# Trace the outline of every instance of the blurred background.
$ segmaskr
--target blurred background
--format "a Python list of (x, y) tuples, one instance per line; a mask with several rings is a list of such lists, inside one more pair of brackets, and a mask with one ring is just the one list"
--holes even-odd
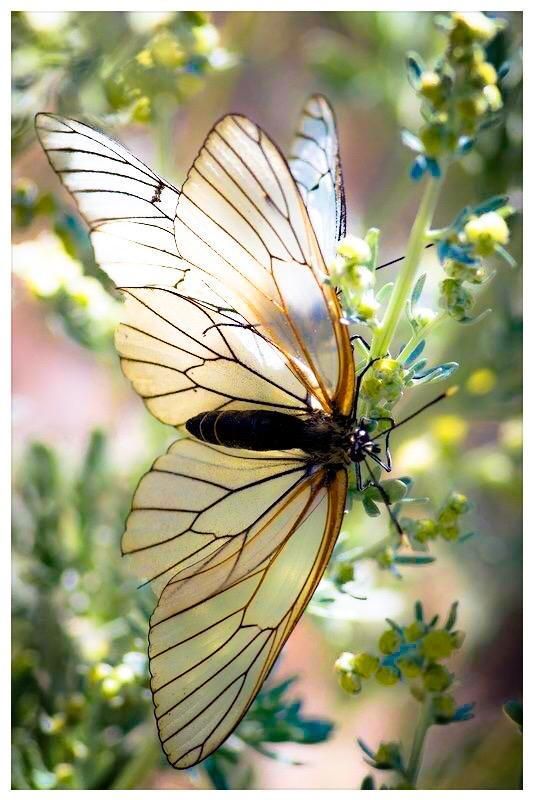
[[(388, 616), (407, 624), (417, 598), (430, 613), (445, 613), (459, 599), (459, 624), (467, 639), (450, 666), (460, 681), (459, 700), (476, 703), (475, 718), (465, 724), (431, 728), (419, 785), (428, 788), (517, 788), (520, 780), (522, 739), (501, 705), (521, 698), (522, 663), (521, 514), (521, 272), (499, 264), (496, 279), (479, 293), (476, 310), (494, 309), (479, 325), (467, 329), (448, 320), (428, 346), (432, 357), (459, 361), (459, 394), (401, 429), (394, 443), (395, 474), (414, 477), (417, 496), (428, 495), (437, 507), (452, 488), (466, 493), (474, 503), (466, 524), (476, 534), (463, 543), (440, 542), (432, 546), (433, 564), (402, 567), (400, 578), (369, 559), (356, 565), (354, 598), (338, 592), (330, 603), (314, 601), (291, 637), (261, 697), (228, 745), (199, 769), (181, 774), (169, 768), (160, 752), (147, 682), (146, 633), (152, 602), (149, 590), (138, 591), (121, 564), (119, 541), (135, 482), (176, 435), (152, 419), (121, 374), (111, 338), (121, 304), (94, 261), (85, 227), (34, 138), (33, 115), (41, 110), (84, 119), (119, 139), (151, 167), (179, 186), (211, 125), (230, 110), (251, 116), (287, 152), (300, 108), (309, 94), (320, 90), (330, 99), (337, 115), (348, 206), (348, 231), (360, 236), (371, 225), (382, 229), (381, 262), (403, 254), (420, 189), (408, 179), (410, 153), (400, 144), (399, 129), (418, 126), (418, 105), (403, 68), (406, 50), (415, 49), (429, 62), (444, 45), (431, 13), (299, 12), (157, 13), (97, 12), (13, 13), (13, 423), (14, 445), (13, 565), (13, 784), (15, 788), (357, 788), (369, 770), (354, 740), (359, 736), (376, 747), (380, 739), (410, 742), (417, 705), (401, 684), (389, 689), (370, 682), (361, 695), (350, 697), (338, 688), (332, 666), (340, 651), (373, 649)], [(521, 207), (521, 14), (507, 13), (508, 28), (492, 42), (488, 55), (497, 66), (509, 58), (504, 123), (481, 136), (479, 147), (450, 172), (435, 223), (447, 224), (462, 206), (505, 192), (515, 207)], [(347, 518), (344, 540), (367, 547), (386, 533), (386, 518), (369, 519), (357, 505)], [(425, 303), (430, 306), (443, 272), (429, 251)], [(512, 254), (521, 265), (521, 217), (512, 218)], [(402, 416), (433, 395), (421, 389), (401, 407)], [(392, 281), (397, 266), (380, 273)]]

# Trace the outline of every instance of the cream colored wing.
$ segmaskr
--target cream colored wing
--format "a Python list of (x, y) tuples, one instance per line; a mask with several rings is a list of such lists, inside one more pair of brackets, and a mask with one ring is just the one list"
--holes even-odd
[(322, 95), (312, 95), (304, 107), (291, 150), (289, 161), (291, 172), (297, 183), (303, 198), (326, 264), (330, 264), (336, 255), (336, 245), (346, 232), (346, 216), (345, 197), (339, 152), (339, 146), (335, 120), (332, 108)]
[[(188, 576), (207, 560), (238, 558), (241, 568), (253, 569), (276, 546), (275, 534), (279, 542), (287, 535), (294, 518), (286, 520), (278, 513), (279, 530), (276, 534), (270, 520), (273, 507), (278, 509), (305, 480), (308, 468), (307, 460), (300, 451), (255, 453), (211, 446), (192, 439), (183, 439), (174, 443), (166, 454), (158, 458), (151, 469), (141, 480), (135, 492), (122, 543), (122, 550), (131, 569), (144, 581), (150, 581), (154, 591), (158, 596), (170, 579), (179, 573)], [(268, 523), (270, 530), (269, 537), (256, 538)], [(289, 508), (295, 513), (296, 507), (292, 502)], [(304, 496), (298, 488), (302, 503)]]
[(245, 117), (227, 116), (211, 131), (182, 188), (176, 211), (175, 230), (178, 252), (226, 302), (284, 353), (292, 368), (315, 400), (315, 407), (331, 412), (335, 409), (347, 414), (351, 407), (355, 380), (348, 331), (340, 322), (340, 308), (334, 290), (323, 282), (327, 271), (304, 203), (286, 161), (266, 135)]
[(36, 131), (52, 167), (74, 198), (82, 215), (89, 227), (96, 261), (118, 286), (175, 285), (183, 278), (184, 267), (177, 253), (174, 236), (174, 218), (179, 192), (114, 140), (89, 126), (72, 119), (41, 113), (36, 116)]
[(312, 595), (325, 569), (341, 525), (346, 493), (346, 474), (343, 469), (332, 476), (321, 470), (306, 478), (272, 507), (241, 551), (233, 549), (209, 559), (189, 573), (176, 575), (165, 587), (151, 621), (149, 651), (152, 688), (160, 740), (169, 761), (175, 768), (187, 768), (207, 757), (225, 740), (246, 713), (289, 635)]
[(235, 313), (181, 294), (171, 288), (122, 288), (125, 298), (124, 320), (116, 333), (116, 346), (120, 355), (123, 370), (152, 413), (164, 423), (177, 426), (201, 412), (218, 409), (237, 410), (266, 408), (291, 413), (301, 413), (309, 411), (306, 389), (292, 371), (281, 353)]

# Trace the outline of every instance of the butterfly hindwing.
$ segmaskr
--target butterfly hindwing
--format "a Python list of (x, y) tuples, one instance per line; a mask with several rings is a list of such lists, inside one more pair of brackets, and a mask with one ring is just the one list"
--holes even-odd
[(319, 95), (313, 95), (305, 104), (291, 150), (289, 161), (290, 168), (300, 190), (319, 243), (325, 263), (330, 264), (336, 255), (336, 245), (346, 232), (346, 211), (344, 187), (341, 168), (338, 139), (334, 114), (327, 100)]
[[(330, 479), (323, 470), (306, 479), (271, 511), (270, 521), (250, 542), (239, 561), (238, 553), (206, 564), (188, 577), (176, 576), (165, 587), (151, 621), (149, 654), (155, 710), (160, 738), (169, 762), (177, 768), (190, 767), (212, 753), (228, 736), (245, 714), (318, 584), (332, 551), (341, 523), (346, 493), (346, 474), (343, 469)], [(279, 515), (288, 523), (285, 531), (278, 521)], [(249, 560), (256, 547), (259, 558)]]

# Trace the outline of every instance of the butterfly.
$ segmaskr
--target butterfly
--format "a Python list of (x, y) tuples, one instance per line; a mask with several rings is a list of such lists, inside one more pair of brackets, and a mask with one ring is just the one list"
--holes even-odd
[(110, 137), (80, 122), (50, 114), (37, 115), (36, 131), (50, 162), (88, 224), (96, 259), (125, 297), (123, 319), (115, 337), (123, 371), (154, 416), (183, 434), (138, 483), (122, 540), (122, 552), (140, 577), (151, 584), (158, 600), (148, 631), (151, 685), (160, 740), (171, 765), (180, 769), (197, 764), (220, 746), (243, 718), (323, 575), (343, 522), (350, 470), (354, 467), (360, 489), (362, 464), (387, 502), (370, 462), (390, 471), (388, 436), (395, 423), (388, 417), (383, 448), (367, 422), (357, 417), (359, 387), (349, 330), (342, 322), (340, 298), (326, 278), (339, 241), (346, 233), (346, 209), (336, 126), (332, 110), (324, 97), (315, 95), (305, 104), (288, 161), (263, 131), (243, 115), (227, 115), (210, 131), (179, 192)]

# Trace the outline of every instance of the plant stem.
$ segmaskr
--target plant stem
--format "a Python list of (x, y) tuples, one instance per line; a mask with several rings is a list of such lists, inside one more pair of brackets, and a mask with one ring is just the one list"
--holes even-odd
[(156, 125), (157, 162), (157, 168), (160, 174), (166, 178), (173, 177), (168, 173), (172, 172), (173, 167), (170, 157), (172, 150), (173, 139), (172, 138), (172, 127), (173, 115), (170, 104), (166, 103), (164, 98), (155, 98), (160, 101), (156, 103), (155, 115)]
[(426, 735), (433, 722), (432, 705), (432, 700), (429, 694), (424, 700), (414, 735), (412, 747), (406, 771), (406, 778), (410, 788), (415, 788), (421, 766), (422, 756)]
[(378, 554), (389, 546), (396, 544), (398, 537), (398, 533), (395, 531), (388, 534), (384, 537), (380, 539), (375, 543), (364, 548), (355, 548), (352, 550), (345, 552), (339, 559), (339, 561), (345, 561), (356, 562), (375, 557)]
[(432, 221), (443, 179), (428, 178), (410, 235), (403, 265), (393, 290), (380, 328), (373, 338), (371, 349), (371, 358), (379, 358), (387, 355), (399, 321), (411, 292), (415, 281), (421, 257), (427, 242), (427, 233)]

